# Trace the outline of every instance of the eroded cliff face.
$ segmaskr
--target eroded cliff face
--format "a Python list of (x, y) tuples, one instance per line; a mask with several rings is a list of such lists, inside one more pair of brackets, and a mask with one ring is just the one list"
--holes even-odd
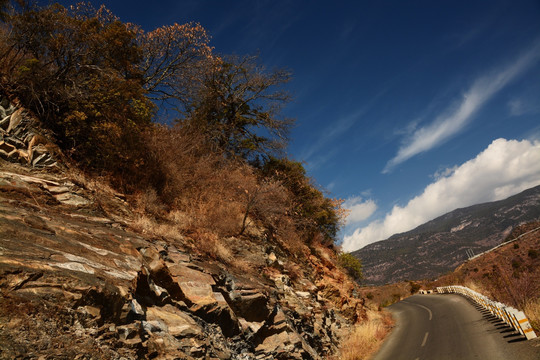
[[(124, 197), (111, 191), (92, 189), (73, 179), (57, 162), (53, 153), (42, 147), (40, 155), (47, 154), (40, 163), (14, 152), (15, 145), (5, 146), (4, 160), (0, 159), (0, 358), (57, 359), (127, 359), (148, 358), (171, 359), (318, 359), (335, 352), (341, 338), (348, 333), (350, 326), (365, 317), (363, 302), (355, 297), (355, 286), (333, 263), (332, 252), (316, 246), (302, 259), (294, 259), (261, 239), (249, 243), (237, 238), (238, 254), (244, 259), (255, 259), (251, 271), (242, 271), (214, 260), (197, 251), (197, 243), (192, 239), (170, 238), (132, 230), (133, 214)], [(3, 144), (12, 144), (5, 140), (22, 124), (26, 127), (18, 134), (24, 139), (28, 138), (27, 129), (36, 129), (31, 120), (1, 130)], [(287, 269), (302, 268), (302, 277), (293, 276)], [(19, 148), (28, 154), (28, 142), (21, 141)], [(10, 108), (10, 117), (18, 110)], [(47, 163), (40, 170), (35, 166)]]

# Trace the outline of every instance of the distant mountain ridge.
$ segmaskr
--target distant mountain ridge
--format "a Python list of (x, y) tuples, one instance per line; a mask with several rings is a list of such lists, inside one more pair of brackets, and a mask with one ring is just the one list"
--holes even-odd
[(475, 205), (469, 207), (457, 209), (428, 222), (410, 231), (394, 235), (387, 239), (373, 243), (352, 253), (362, 261), (365, 280), (366, 284), (373, 284), (377, 285), (406, 280), (432, 279), (452, 270), (468, 258), (466, 252), (469, 248), (476, 254), (487, 250), (501, 243), (510, 233), (513, 228), (525, 222), (540, 219), (540, 185), (503, 200)]

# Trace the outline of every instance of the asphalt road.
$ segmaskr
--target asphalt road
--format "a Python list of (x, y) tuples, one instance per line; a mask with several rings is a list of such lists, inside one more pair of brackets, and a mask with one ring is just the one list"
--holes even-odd
[(375, 355), (374, 360), (406, 360), (467, 360), (471, 359), (504, 360), (540, 360), (540, 341), (537, 339), (525, 341), (508, 327), (486, 311), (474, 305), (462, 296), (456, 295), (414, 295), (393, 305), (388, 308), (396, 319), (396, 326), (383, 344), (379, 352)]

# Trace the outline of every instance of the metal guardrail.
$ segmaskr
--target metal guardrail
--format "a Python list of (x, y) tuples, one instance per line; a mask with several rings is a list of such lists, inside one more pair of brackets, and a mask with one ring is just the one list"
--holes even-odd
[(455, 285), (453, 286), (436, 287), (436, 291), (441, 294), (451, 293), (460, 294), (470, 299), (484, 308), (513, 328), (528, 340), (532, 339), (537, 337), (527, 318), (523, 312), (499, 302), (496, 302), (491, 300), (485, 296), (464, 286)]

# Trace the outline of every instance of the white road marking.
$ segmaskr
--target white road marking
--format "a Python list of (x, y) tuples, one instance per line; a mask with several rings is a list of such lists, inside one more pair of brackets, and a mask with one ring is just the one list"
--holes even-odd
[(423, 308), (428, 311), (429, 315), (429, 320), (432, 320), (432, 311), (428, 308), (425, 306), (419, 304), (415, 304), (415, 305), (419, 305), (418, 306)]
[(414, 303), (407, 301), (403, 300), (402, 302), (403, 302), (414, 305), (418, 306), (428, 311), (429, 316), (429, 320), (432, 320), (433, 314), (432, 316), (432, 311), (428, 308), (425, 306), (415, 303)]
[(422, 343), (421, 346), (422, 347), (424, 347), (426, 343), (429, 333), (430, 332), (426, 332)]

